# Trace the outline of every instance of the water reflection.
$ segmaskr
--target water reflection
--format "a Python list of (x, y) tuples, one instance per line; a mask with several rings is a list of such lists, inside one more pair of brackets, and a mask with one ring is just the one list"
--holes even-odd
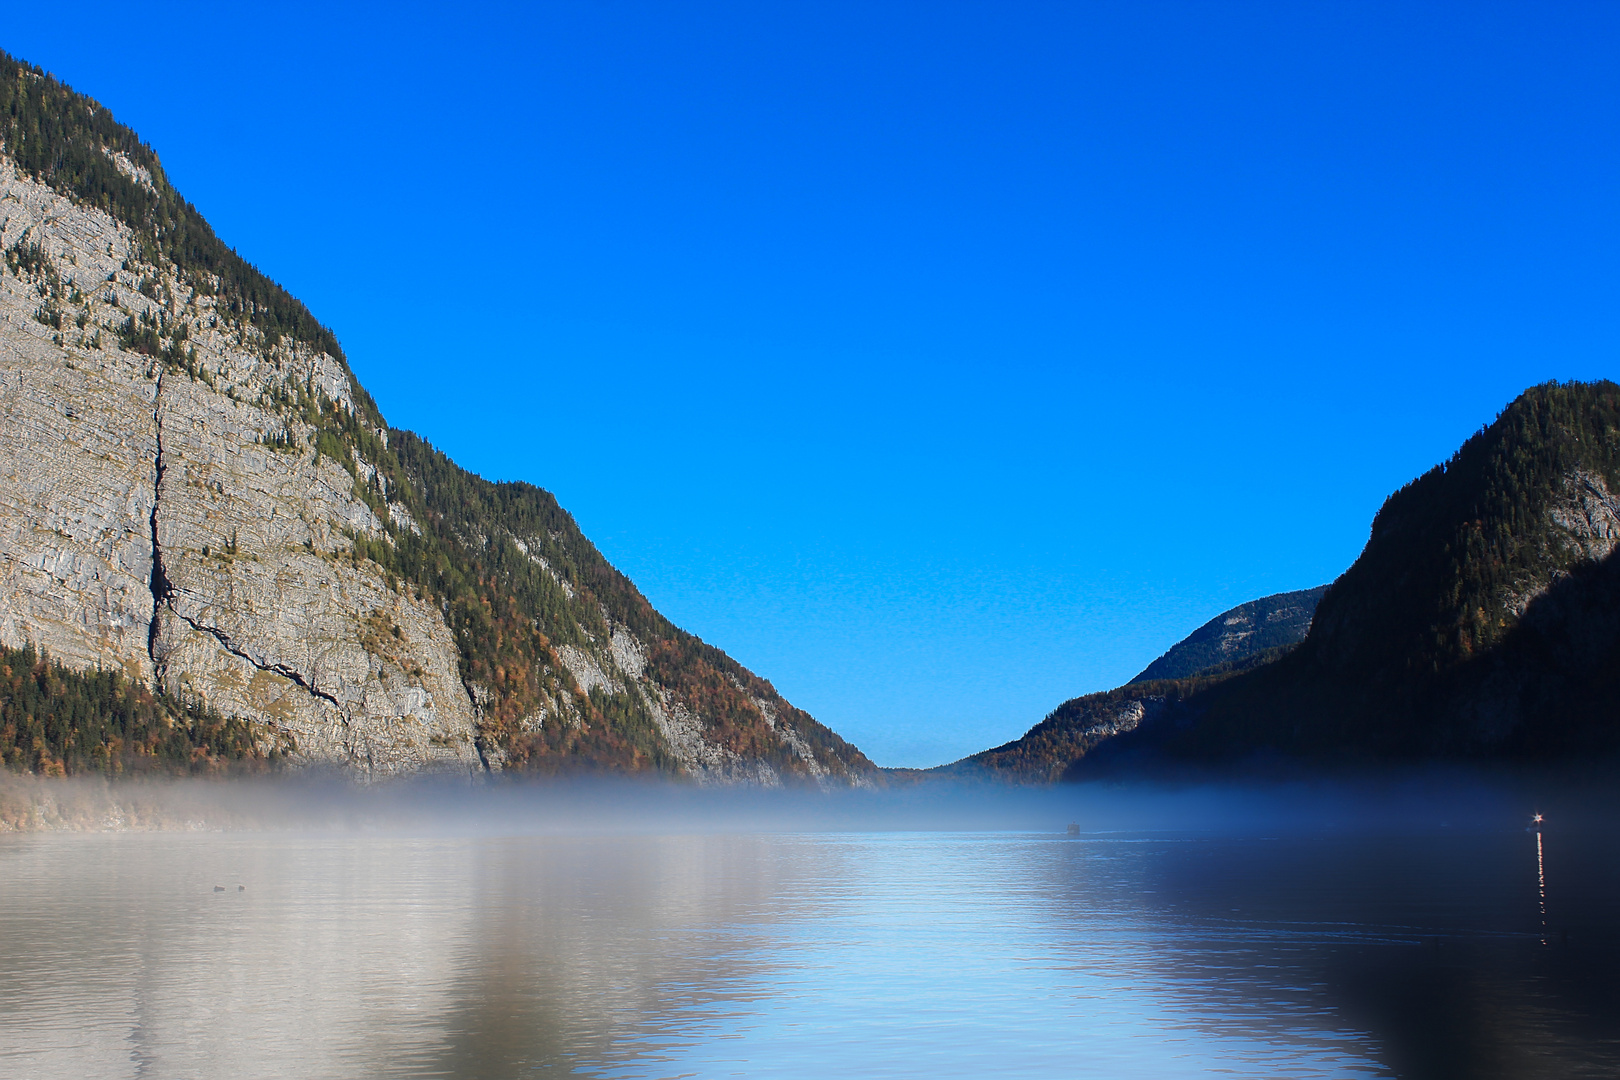
[(1542, 944), (1547, 946), (1546, 891), (1542, 831), (1540, 826), (1544, 819), (1542, 814), (1538, 813), (1533, 816), (1533, 822), (1536, 826), (1536, 847), (1538, 890), (1542, 932)]
[(1613, 919), (1620, 887), (1608, 835), (1560, 836), (1559, 923), (1548, 928), (1540, 836), (1534, 908), (1521, 831), (1324, 837), (1068, 836), (1060, 823), (1049, 833), (823, 833), (763, 835), (480, 837), (133, 835), (4, 838), (0, 854), (0, 1074), (32, 1077), (717, 1076), (1188, 1076), (1220, 1071), (1243, 1076), (1571, 1077), (1620, 1075)]
[(1570, 838), (1569, 865), (1583, 870), (1568, 888), (1572, 904), (1561, 924), (1546, 927), (1539, 903), (1545, 876), (1529, 881), (1521, 833), (1319, 839), (1217, 840), (1171, 845), (1137, 862), (1144, 892), (1163, 905), (1144, 920), (1160, 979), (1210, 1030), (1293, 1031), (1301, 1038), (1334, 1040), (1403, 1077), (1592, 1077), (1620, 1075), (1620, 981), (1613, 975), (1620, 951), (1613, 921), (1620, 904), (1612, 838), (1605, 834)]
[(544, 1072), (598, 1072), (608, 1066), (627, 1075), (663, 1075), (665, 1064), (694, 1044), (726, 1036), (730, 1018), (759, 995), (754, 985), (767, 979), (755, 952), (772, 896), (785, 889), (803, 869), (762, 838), (701, 836), (680, 838), (504, 839), (479, 845), (469, 862), (468, 903), (478, 913), (479, 931), (458, 957), (451, 1004), (443, 1016), (444, 1040), (419, 1068), (422, 1075), (502, 1076)]

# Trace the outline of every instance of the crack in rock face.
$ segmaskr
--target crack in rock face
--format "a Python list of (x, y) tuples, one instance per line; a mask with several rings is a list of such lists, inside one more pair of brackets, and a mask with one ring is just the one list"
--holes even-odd
[(350, 720), (336, 697), (319, 689), (301, 673), (286, 664), (271, 664), (254, 657), (220, 628), (206, 625), (178, 611), (173, 604), (175, 589), (166, 572), (159, 535), (159, 519), (166, 468), (163, 443), (163, 425), (161, 404), (164, 374), (160, 372), (156, 379), (153, 416), (156, 430), (156, 453), (154, 463), (154, 499), (149, 519), (152, 550), (150, 589), (153, 600), (153, 615), (148, 634), (148, 651), (156, 670), (159, 666), (157, 651), (160, 628), (160, 612), (166, 609), (199, 633), (211, 635), (229, 652), (253, 665), (257, 669), (284, 677), (313, 696), (327, 701), (337, 709), (346, 727)]
[[(349, 720), (340, 702), (333, 695), (317, 688), (298, 671), (285, 664), (271, 664), (255, 658), (233, 640), (222, 629), (205, 625), (176, 611), (176, 615), (195, 631), (213, 636), (230, 653), (246, 661), (259, 670), (279, 675), (296, 684), (312, 695), (330, 702), (337, 709), (346, 726)], [(173, 611), (172, 602), (168, 607)]]
[(159, 610), (169, 602), (173, 589), (163, 566), (158, 528), (158, 517), (165, 466), (163, 454), (161, 409), (160, 405), (163, 377), (160, 372), (156, 382), (153, 417), (156, 435), (152, 508), (149, 517), (151, 552), (151, 571), (149, 586), (153, 602), (153, 610), (148, 632), (148, 654), (156, 671), (159, 628)]
[[(364, 560), (339, 557), (355, 537), (382, 543), (389, 539), (345, 463), (318, 449), (302, 400), (352, 412), (355, 392), (342, 360), (287, 337), (271, 340), (165, 263), (148, 262), (132, 229), (23, 175), (0, 148), (0, 248), (27, 246), (31, 264), (0, 276), (0, 479), (0, 643), (32, 642), (75, 668), (105, 667), (294, 737), (300, 761), (341, 765), (383, 776), (434, 768), (483, 773), (474, 703), (461, 681), (459, 650), (440, 610)], [(62, 314), (59, 328), (38, 321), (43, 287)], [(283, 658), (319, 655), (318, 672)]]

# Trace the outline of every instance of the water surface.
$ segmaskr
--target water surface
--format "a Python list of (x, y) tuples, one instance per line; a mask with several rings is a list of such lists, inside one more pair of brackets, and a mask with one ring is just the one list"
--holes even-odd
[(9, 1077), (176, 1077), (861, 1076), (1612, 1077), (1620, 1074), (1614, 846), (1601, 834), (1547, 838), (1545, 926), (1532, 835), (1520, 829), (1434, 830), (1410, 835), (1214, 835), (1197, 831), (1070, 836), (1054, 831), (525, 836), (212, 833), (104, 834), (0, 837), (0, 1074)]

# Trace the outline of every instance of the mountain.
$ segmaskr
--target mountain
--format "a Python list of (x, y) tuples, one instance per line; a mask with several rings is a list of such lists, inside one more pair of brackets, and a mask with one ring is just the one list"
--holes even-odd
[(1305, 639), (1318, 602), (1329, 586), (1310, 589), (1276, 594), (1242, 604), (1215, 617), (1184, 638), (1130, 681), (1135, 683), (1184, 678), (1213, 669), (1234, 666), (1248, 666), (1258, 658), (1272, 659)]
[(1246, 669), (1215, 668), (1179, 678), (1145, 681), (1066, 702), (1021, 739), (947, 767), (947, 772), (1034, 781), (1165, 768), (1216, 767), (1279, 759), (1325, 764), (1358, 761), (1552, 758), (1620, 751), (1620, 422), (1620, 388), (1611, 382), (1547, 384), (1526, 391), (1446, 461), (1391, 495), (1374, 519), (1368, 544), (1353, 565), (1320, 596), (1308, 633), (1297, 648)]
[[(372, 777), (424, 769), (649, 772), (720, 781), (865, 783), (879, 774), (862, 754), (725, 654), (672, 625), (592, 545), (550, 494), (527, 483), (491, 483), (461, 469), (420, 436), (390, 428), (351, 370), (335, 337), (298, 301), (227, 247), (167, 180), (156, 154), (104, 108), (33, 67), (0, 53), (0, 532), (0, 689), (0, 753), (13, 768), (57, 772), (148, 766), (160, 741), (174, 759), (181, 732), (195, 756), (342, 764)], [(86, 720), (80, 699), (130, 719), (124, 727)]]
[(1062, 704), (1021, 738), (934, 770), (905, 770), (902, 778), (914, 782), (929, 775), (959, 779), (992, 778), (1023, 783), (1047, 783), (1062, 779), (1071, 767), (1096, 747), (1139, 726), (1146, 718), (1159, 714), (1169, 697), (1179, 697), (1248, 670), (1275, 662), (1306, 638), (1316, 606), (1328, 587), (1276, 594), (1241, 604), (1211, 619), (1176, 644), (1122, 688), (1078, 697)]

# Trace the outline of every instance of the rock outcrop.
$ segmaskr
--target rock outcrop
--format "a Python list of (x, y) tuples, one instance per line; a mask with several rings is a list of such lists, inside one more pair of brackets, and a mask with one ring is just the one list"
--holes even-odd
[[(291, 388), (313, 388), (336, 408), (353, 410), (350, 376), (336, 359), (293, 344), (258, 350), (170, 267), (141, 262), (133, 230), (18, 173), (15, 163), (0, 157), (0, 242), (13, 264), (0, 277), (4, 427), (0, 431), (0, 550), (6, 582), (0, 641), (15, 648), (27, 639), (73, 664), (113, 666), (289, 736), (308, 760), (352, 762), (377, 775), (426, 767), (478, 768), (475, 715), (442, 614), (432, 604), (335, 555), (352, 535), (382, 536), (373, 510), (353, 496), (351, 473), (309, 444), (312, 431), (271, 404)], [(187, 373), (164, 360), (120, 347), (120, 332), (130, 321), (184, 334)]]

